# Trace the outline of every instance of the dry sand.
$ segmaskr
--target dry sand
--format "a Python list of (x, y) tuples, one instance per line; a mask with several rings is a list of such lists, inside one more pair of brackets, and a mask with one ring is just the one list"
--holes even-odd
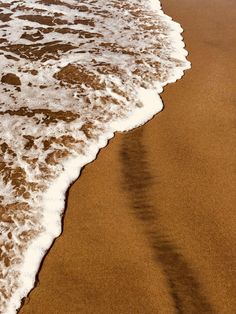
[(172, 0), (162, 1), (165, 12), (181, 23), (185, 31), (184, 37), (193, 67), (182, 80), (168, 86), (162, 96), (166, 107), (164, 111), (143, 127), (125, 134), (118, 134), (99, 155), (97, 160), (85, 168), (80, 179), (70, 189), (63, 234), (56, 242), (45, 259), (39, 275), (39, 282), (26, 301), (20, 314), (117, 313), (121, 314), (168, 313), (211, 313), (232, 314), (236, 312), (235, 294), (236, 240), (236, 214), (234, 210), (236, 200), (233, 186), (236, 182), (235, 167), (235, 120), (236, 116), (234, 100), (236, 63), (235, 27), (236, 5), (235, 1)]

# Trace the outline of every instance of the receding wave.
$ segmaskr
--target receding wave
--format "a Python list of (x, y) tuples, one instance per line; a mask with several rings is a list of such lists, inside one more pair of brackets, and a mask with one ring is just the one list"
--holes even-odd
[(0, 313), (15, 313), (22, 299), (32, 288), (41, 260), (54, 239), (61, 233), (61, 216), (63, 212), (65, 193), (69, 186), (79, 175), (81, 167), (94, 159), (98, 151), (116, 131), (128, 130), (145, 122), (162, 109), (162, 103), (159, 95), (164, 85), (181, 77), (184, 70), (190, 67), (181, 37), (182, 28), (162, 12), (159, 2), (154, 0), (83, 0), (28, 0), (24, 1), (0, 0), (0, 81), (0, 201)]

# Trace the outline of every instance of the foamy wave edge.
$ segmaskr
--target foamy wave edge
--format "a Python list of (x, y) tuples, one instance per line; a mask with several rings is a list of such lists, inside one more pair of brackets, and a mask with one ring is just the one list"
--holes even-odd
[(66, 192), (73, 182), (79, 178), (81, 170), (85, 165), (95, 160), (100, 149), (106, 146), (111, 138), (114, 137), (115, 132), (121, 132), (128, 131), (144, 124), (150, 120), (155, 115), (163, 109), (163, 104), (159, 94), (163, 92), (163, 87), (169, 83), (175, 82), (183, 76), (185, 70), (191, 68), (191, 63), (185, 60), (188, 53), (184, 48), (185, 46), (182, 35), (183, 30), (179, 23), (172, 20), (172, 18), (165, 14), (162, 10), (161, 4), (159, 0), (149, 0), (151, 9), (155, 11), (167, 21), (172, 31), (169, 35), (172, 40), (173, 44), (178, 52), (173, 55), (179, 59), (185, 61), (185, 66), (177, 68), (174, 75), (163, 83), (156, 82), (156, 89), (148, 89), (140, 88), (137, 92), (140, 100), (143, 104), (143, 108), (138, 108), (126, 119), (120, 119), (111, 123), (109, 131), (101, 136), (98, 142), (88, 151), (86, 155), (76, 158), (72, 158), (63, 164), (64, 170), (45, 194), (43, 198), (44, 209), (43, 216), (43, 224), (45, 231), (32, 241), (25, 253), (24, 258), (24, 262), (21, 269), (20, 281), (22, 284), (15, 292), (12, 296), (6, 310), (6, 314), (15, 314), (21, 305), (21, 300), (28, 295), (30, 291), (34, 288), (35, 282), (35, 278), (38, 272), (41, 263), (44, 257), (52, 245), (54, 240), (62, 233), (62, 216), (65, 210)]

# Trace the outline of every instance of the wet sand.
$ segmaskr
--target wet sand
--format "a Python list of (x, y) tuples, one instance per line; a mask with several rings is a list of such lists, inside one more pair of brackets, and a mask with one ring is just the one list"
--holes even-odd
[(39, 281), (22, 308), (20, 314), (59, 313), (162, 313), (217, 313), (234, 314), (236, 307), (235, 294), (236, 246), (236, 200), (233, 186), (236, 182), (235, 163), (235, 91), (236, 51), (234, 41), (236, 30), (234, 20), (236, 5), (233, 1), (214, 1), (214, 5), (204, 0), (162, 1), (165, 12), (181, 23), (185, 31), (184, 35), (192, 67), (181, 80), (166, 87), (162, 97), (165, 104), (165, 110), (144, 126), (126, 134), (118, 134), (99, 155), (96, 161), (85, 168), (80, 178), (70, 189), (62, 236), (55, 243), (45, 259), (38, 277)]

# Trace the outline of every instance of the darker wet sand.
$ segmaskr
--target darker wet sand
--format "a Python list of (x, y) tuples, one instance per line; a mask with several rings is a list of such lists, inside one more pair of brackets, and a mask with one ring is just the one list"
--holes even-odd
[(57, 313), (117, 313), (121, 314), (168, 313), (207, 313), (234, 314), (236, 307), (235, 297), (236, 243), (236, 200), (233, 186), (236, 182), (235, 167), (235, 92), (236, 48), (234, 42), (236, 30), (234, 19), (236, 12), (236, 4), (231, 0), (208, 2), (201, 0), (162, 1), (165, 12), (181, 23), (185, 31), (184, 35), (192, 67), (181, 80), (166, 87), (162, 96), (165, 104), (165, 110), (143, 127), (125, 134), (118, 134), (99, 155), (97, 160), (85, 168), (81, 177), (70, 189), (63, 234), (56, 242), (45, 259), (39, 275), (39, 282), (26, 301), (20, 314)]

